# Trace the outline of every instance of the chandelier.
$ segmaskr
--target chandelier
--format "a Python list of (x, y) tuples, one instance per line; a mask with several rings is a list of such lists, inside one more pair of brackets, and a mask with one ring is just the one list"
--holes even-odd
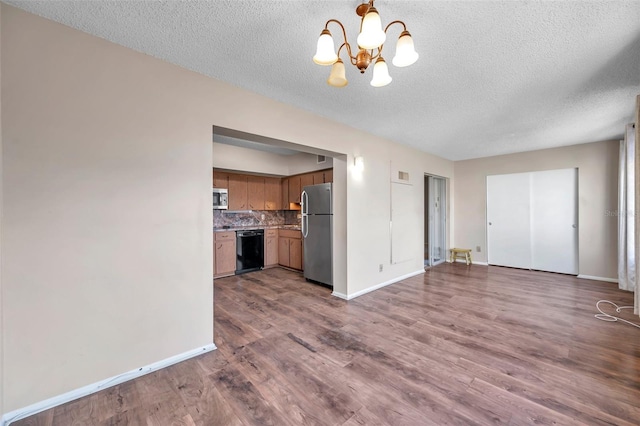
[[(374, 5), (374, 0), (360, 4), (356, 9), (357, 15), (361, 17), (360, 32), (357, 38), (358, 53), (353, 55), (351, 46), (347, 40), (346, 31), (342, 23), (335, 19), (328, 20), (317, 42), (317, 50), (313, 60), (316, 64), (327, 66), (332, 65), (330, 74), (327, 83), (335, 87), (345, 87), (348, 83), (345, 74), (345, 66), (339, 56), (344, 47), (351, 63), (363, 73), (374, 60), (373, 76), (370, 84), (375, 87), (387, 86), (392, 80), (382, 53), (383, 48), (386, 38), (386, 32), (393, 24), (400, 24), (403, 28), (396, 45), (396, 53), (392, 61), (393, 65), (397, 67), (405, 67), (415, 63), (419, 55), (415, 50), (413, 40), (404, 23), (398, 20), (390, 22), (383, 31), (380, 17)], [(340, 46), (336, 55), (333, 38), (327, 26), (332, 22), (337, 23), (342, 30), (344, 42)]]

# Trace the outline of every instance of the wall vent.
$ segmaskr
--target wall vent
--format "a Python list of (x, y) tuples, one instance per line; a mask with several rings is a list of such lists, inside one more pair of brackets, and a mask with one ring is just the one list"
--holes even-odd
[(409, 181), (409, 174), (408, 172), (398, 171), (398, 179), (402, 181)]
[(325, 163), (326, 161), (326, 156), (324, 155), (317, 155), (317, 164)]

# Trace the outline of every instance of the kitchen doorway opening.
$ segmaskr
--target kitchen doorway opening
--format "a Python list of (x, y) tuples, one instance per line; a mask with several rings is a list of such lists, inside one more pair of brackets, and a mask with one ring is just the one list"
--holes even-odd
[(424, 251), (424, 267), (427, 268), (445, 262), (447, 249), (446, 244), (446, 207), (447, 203), (446, 192), (446, 179), (441, 177), (429, 175), (425, 175), (424, 178)]
[[(247, 227), (255, 229), (265, 226), (285, 225), (294, 231), (301, 227), (302, 216), (301, 212), (302, 190), (306, 186), (331, 183), (333, 227), (331, 234), (331, 255), (333, 294), (339, 298), (346, 294), (346, 215), (347, 158), (345, 154), (213, 125), (213, 138), (212, 163), (214, 170), (214, 187), (218, 186), (216, 172), (222, 177), (219, 183), (224, 186), (223, 176), (227, 175), (228, 195), (228, 209), (215, 210), (214, 215), (213, 231)], [(265, 248), (265, 265), (288, 267), (294, 270), (305, 270), (304, 265), (305, 254), (310, 257), (314, 253), (297, 245), (301, 238), (290, 237), (289, 250), (283, 249), (287, 236), (279, 235), (273, 239), (271, 247), (276, 246), (277, 250)], [(266, 201), (267, 179), (271, 182), (269, 195), (277, 201), (279, 189), (282, 195), (280, 202), (276, 201), (271, 209), (256, 209), (250, 208), (248, 202), (253, 193), (261, 194), (261, 178), (265, 179), (264, 196)], [(244, 195), (235, 199), (247, 199), (245, 207), (233, 202), (232, 188), (234, 193)], [(233, 267), (229, 269), (219, 277), (233, 275)], [(260, 195), (254, 198), (260, 206)], [(214, 259), (218, 247), (214, 244)], [(230, 256), (239, 255), (234, 249)], [(214, 275), (216, 275), (216, 264), (214, 260)], [(284, 255), (285, 261), (281, 262), (280, 256)], [(252, 187), (249, 182), (258, 182)], [(295, 247), (295, 256), (290, 250)], [(279, 178), (281, 184), (275, 184)]]

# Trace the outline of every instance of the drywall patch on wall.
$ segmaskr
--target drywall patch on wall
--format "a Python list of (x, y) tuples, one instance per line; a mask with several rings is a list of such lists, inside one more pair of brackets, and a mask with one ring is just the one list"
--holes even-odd
[(409, 246), (406, 243), (415, 232), (415, 225), (413, 219), (417, 203), (414, 196), (414, 191), (412, 185), (402, 184), (404, 183), (391, 182), (391, 219), (390, 223), (391, 247), (391, 264), (396, 264), (410, 260), (416, 256), (416, 252)]

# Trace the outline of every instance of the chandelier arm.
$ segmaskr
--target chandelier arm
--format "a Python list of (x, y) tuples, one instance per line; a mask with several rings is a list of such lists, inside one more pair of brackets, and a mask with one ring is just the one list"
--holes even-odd
[(384, 44), (377, 48), (377, 52), (376, 55), (373, 55), (373, 48), (371, 51), (371, 61), (374, 62), (377, 58), (381, 56), (382, 49), (384, 45)]
[[(328, 27), (329, 23), (333, 22), (338, 24), (342, 30), (344, 43), (341, 45), (339, 50), (346, 45), (347, 51), (348, 54), (351, 62), (355, 65), (355, 62), (356, 56), (352, 55), (352, 53), (350, 45), (347, 40), (347, 37), (345, 28), (341, 22), (339, 20), (335, 19), (330, 19), (326, 22), (325, 27), (328, 31)], [(338, 57), (339, 55), (339, 51), (338, 52)]]
[(405, 31), (407, 30), (406, 25), (403, 21), (397, 20), (391, 22), (385, 27), (384, 32), (386, 33), (390, 26), (391, 26), (394, 24), (401, 24), (403, 27), (403, 31)]
[(337, 55), (339, 57), (340, 57), (340, 53), (343, 47), (346, 47), (347, 53), (351, 62), (353, 66), (354, 65), (356, 64), (356, 59), (351, 53), (351, 48), (349, 43), (347, 42), (346, 42), (342, 44), (341, 45), (338, 50)]

